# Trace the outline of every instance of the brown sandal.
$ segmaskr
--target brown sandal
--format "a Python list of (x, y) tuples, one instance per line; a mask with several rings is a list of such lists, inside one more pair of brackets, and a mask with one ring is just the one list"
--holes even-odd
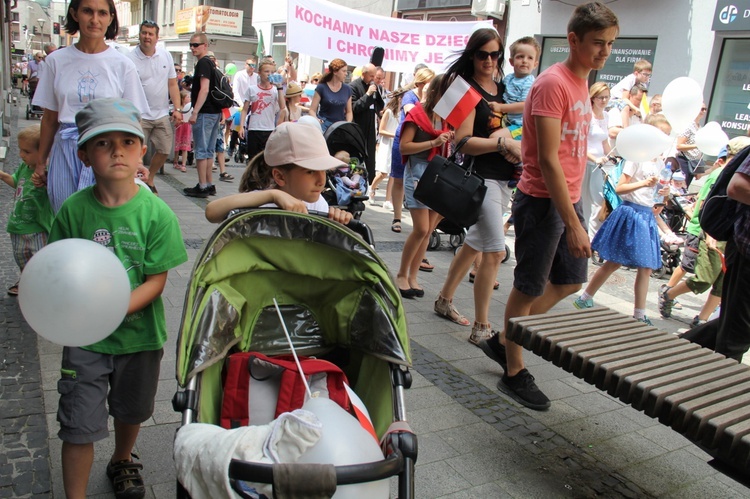
[(452, 302), (439, 295), (435, 302), (434, 310), (436, 314), (462, 326), (467, 326), (471, 325), (471, 321), (459, 313)]
[[(145, 497), (145, 488), (143, 479), (139, 473), (143, 466), (141, 463), (136, 463), (131, 459), (113, 463), (109, 461), (106, 468), (107, 475), (111, 482), (117, 499), (138, 499)], [(133, 453), (133, 457), (138, 458)]]

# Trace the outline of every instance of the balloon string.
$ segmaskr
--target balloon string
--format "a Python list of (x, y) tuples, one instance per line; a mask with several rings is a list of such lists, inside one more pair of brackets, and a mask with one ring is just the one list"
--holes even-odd
[(300, 362), (292, 342), (290, 335), (286, 326), (279, 306), (275, 297), (274, 296), (273, 301), (275, 307), (282, 326), (284, 332), (290, 347), (291, 351), (309, 398), (313, 398), (310, 388), (308, 384)]

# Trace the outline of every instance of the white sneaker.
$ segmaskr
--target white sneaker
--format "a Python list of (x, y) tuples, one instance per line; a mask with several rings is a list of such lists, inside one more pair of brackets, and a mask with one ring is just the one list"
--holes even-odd
[(392, 211), (393, 211), (393, 206), (392, 202), (388, 201), (386, 201), (383, 203), (383, 207), (385, 210)]

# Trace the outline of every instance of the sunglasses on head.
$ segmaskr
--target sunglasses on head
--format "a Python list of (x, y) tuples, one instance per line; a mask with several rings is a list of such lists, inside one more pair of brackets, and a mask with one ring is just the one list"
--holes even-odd
[(192, 48), (196, 48), (200, 46), (206, 44), (202, 42), (200, 43), (189, 43), (189, 46)]
[(482, 50), (477, 50), (474, 55), (477, 60), (485, 60), (489, 57), (493, 60), (498, 60), (500, 56), (501, 52), (499, 51), (495, 51), (489, 52)]
[(144, 20), (141, 24), (141, 26), (152, 27), (157, 27), (158, 25), (155, 21), (149, 20)]

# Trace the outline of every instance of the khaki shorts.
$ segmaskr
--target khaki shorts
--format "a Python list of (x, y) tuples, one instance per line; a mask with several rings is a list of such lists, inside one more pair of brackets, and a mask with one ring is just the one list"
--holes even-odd
[(120, 355), (112, 355), (93, 352), (73, 347), (64, 347), (63, 353), (61, 377), (58, 381), (58, 391), (60, 395), (57, 419), (60, 424), (58, 435), (61, 440), (76, 444), (92, 443), (108, 436), (108, 414), (126, 424), (134, 425), (144, 423), (153, 413), (163, 349)]
[(173, 145), (174, 131), (169, 116), (165, 116), (156, 120), (147, 120), (143, 119), (141, 122), (145, 137), (145, 143), (148, 147), (150, 141), (153, 146), (155, 152), (168, 155), (172, 151)]

